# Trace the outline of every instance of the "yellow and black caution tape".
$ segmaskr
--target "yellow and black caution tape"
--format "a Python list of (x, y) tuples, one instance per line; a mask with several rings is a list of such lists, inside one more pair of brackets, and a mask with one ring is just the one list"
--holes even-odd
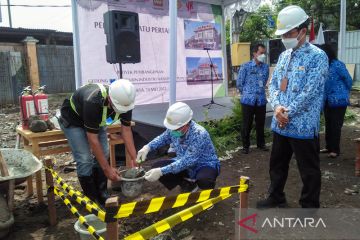
[(245, 179), (241, 179), (240, 185), (207, 190), (191, 193), (183, 193), (175, 196), (163, 197), (151, 198), (153, 199), (137, 202), (133, 202), (129, 203), (121, 204), (117, 213), (113, 218), (123, 218), (127, 217), (131, 215), (139, 215), (158, 212), (159, 211), (172, 208), (182, 207), (188, 205), (205, 201), (209, 199), (218, 197), (225, 196), (236, 193), (245, 192), (248, 190), (248, 181)]
[(58, 184), (77, 202), (86, 207), (88, 211), (96, 215), (101, 221), (110, 222), (120, 218), (125, 218), (131, 215), (140, 215), (158, 212), (162, 210), (181, 207), (192, 204), (206, 201), (215, 198), (248, 191), (248, 179), (244, 178), (240, 178), (240, 184), (238, 185), (206, 190), (190, 193), (183, 193), (178, 195), (166, 197), (159, 197), (137, 202), (133, 202), (121, 204), (117, 209), (109, 209), (105, 212), (89, 199), (80, 192), (75, 190), (64, 182), (60, 176), (52, 169), (48, 169), (52, 174)]
[(66, 191), (69, 196), (71, 196), (72, 199), (77, 202), (83, 206), (91, 213), (97, 216), (100, 220), (104, 222), (105, 220), (105, 211), (100, 208), (97, 204), (92, 201), (87, 197), (80, 192), (74, 189), (63, 181), (63, 180), (54, 170), (50, 169), (49, 169), (51, 172), (56, 181), (61, 187), (64, 191)]
[(217, 203), (231, 196), (231, 194), (220, 196), (212, 198), (198, 204), (181, 211), (171, 216), (159, 221), (156, 223), (146, 228), (135, 233), (125, 237), (125, 240), (142, 240), (149, 239), (159, 234), (168, 230), (178, 224), (182, 222), (186, 221), (199, 213), (207, 209)]
[(84, 216), (82, 216), (74, 206), (73, 207), (69, 199), (65, 197), (64, 193), (59, 189), (55, 187), (54, 190), (53, 188), (55, 194), (61, 198), (65, 204), (70, 210), (78, 219), (79, 221), (87, 230), (95, 239), (100, 240), (104, 240), (104, 238), (99, 235), (94, 227), (88, 224)]

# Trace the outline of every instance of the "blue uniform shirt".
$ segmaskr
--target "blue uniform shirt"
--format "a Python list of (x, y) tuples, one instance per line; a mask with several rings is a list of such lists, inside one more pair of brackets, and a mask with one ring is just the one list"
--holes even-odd
[(195, 178), (198, 170), (202, 167), (211, 167), (217, 169), (219, 172), (220, 163), (217, 157), (215, 149), (208, 133), (204, 128), (193, 121), (190, 122), (190, 127), (184, 137), (178, 138), (170, 135), (171, 130), (167, 130), (159, 136), (152, 140), (148, 145), (151, 151), (159, 148), (165, 145), (172, 143), (172, 146), (175, 150), (177, 156), (173, 158), (174, 162), (166, 166), (161, 168), (163, 174), (173, 173), (177, 173), (187, 169), (190, 178)]
[(266, 105), (267, 102), (265, 92), (265, 88), (269, 75), (269, 66), (264, 63), (256, 64), (255, 59), (242, 65), (239, 70), (237, 82), (236, 84), (241, 94), (241, 103), (247, 105), (256, 106), (254, 105), (261, 106)]
[[(313, 45), (306, 42), (298, 49), (294, 51), (291, 49), (284, 51), (280, 56), (272, 77), (269, 89), (270, 93), (270, 101), (274, 110), (279, 105), (283, 106), (289, 110), (288, 114), (289, 122), (284, 128), (280, 128), (274, 114), (271, 127), (273, 131), (281, 135), (301, 139), (312, 139), (318, 135), (320, 126), (320, 114), (323, 103), (325, 81), (328, 74), (328, 59), (325, 53), (321, 50)], [(284, 77), (288, 79), (287, 87), (285, 91), (280, 91), (280, 85)]]
[(330, 63), (329, 70), (329, 75), (326, 81), (325, 86), (325, 103), (330, 107), (343, 107), (349, 105), (349, 95), (352, 85), (352, 80), (350, 75), (346, 68), (345, 64), (338, 60), (334, 60)]

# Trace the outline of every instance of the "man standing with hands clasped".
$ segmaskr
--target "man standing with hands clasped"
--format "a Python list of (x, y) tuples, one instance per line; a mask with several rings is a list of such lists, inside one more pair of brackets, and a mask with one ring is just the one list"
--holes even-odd
[(267, 102), (265, 92), (265, 88), (269, 75), (269, 66), (265, 63), (266, 57), (266, 47), (262, 44), (257, 44), (252, 48), (253, 60), (242, 65), (239, 71), (239, 75), (237, 81), (237, 88), (241, 94), (242, 116), (243, 127), (242, 128), (242, 140), (243, 146), (242, 153), (247, 154), (249, 153), (250, 141), (250, 136), (254, 115), (255, 115), (256, 130), (257, 148), (268, 152), (268, 149), (265, 145), (264, 129), (266, 112), (266, 104)]
[(288, 6), (280, 11), (278, 17), (276, 35), (281, 35), (282, 41), (287, 50), (281, 54), (273, 74), (270, 86), (270, 94), (271, 104), (274, 110), (274, 114), (271, 127), (274, 133), (272, 150), (270, 160), (270, 180), (269, 195), (267, 199), (257, 202), (257, 208), (283, 207), (287, 206), (284, 189), (288, 174), (289, 163), (294, 152), (303, 185), (299, 204), (304, 208), (319, 208), (319, 201), (321, 185), (321, 178), (319, 154), (319, 140), (320, 116), (323, 100), (325, 79), (328, 73), (328, 60), (326, 54), (320, 49), (306, 41), (306, 35), (309, 22), (309, 18), (302, 8), (295, 6)]

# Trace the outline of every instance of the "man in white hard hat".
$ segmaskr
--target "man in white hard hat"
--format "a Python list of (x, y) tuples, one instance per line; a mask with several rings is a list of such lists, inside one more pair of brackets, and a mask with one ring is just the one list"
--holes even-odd
[(109, 155), (108, 140), (106, 126), (120, 120), (122, 129), (121, 135), (134, 165), (136, 164), (136, 150), (134, 144), (131, 128), (132, 109), (134, 108), (136, 90), (134, 86), (130, 81), (123, 79), (119, 79), (108, 86), (101, 84), (87, 84), (77, 89), (72, 95), (70, 99), (66, 99), (63, 104), (61, 110), (61, 115), (59, 122), (61, 128), (65, 134), (71, 148), (74, 159), (76, 161), (78, 178), (85, 195), (94, 201), (104, 204), (108, 196), (107, 189), (107, 179), (114, 181), (120, 180), (119, 174), (117, 170), (109, 165), (108, 159)]
[(282, 53), (274, 70), (269, 88), (271, 104), (274, 110), (274, 114), (271, 127), (273, 132), (273, 142), (270, 160), (270, 185), (268, 198), (257, 203), (257, 208), (283, 207), (287, 205), (284, 190), (288, 174), (289, 163), (294, 153), (303, 184), (303, 186), (299, 203), (303, 208), (316, 208), (320, 206), (319, 200), (321, 185), (321, 177), (319, 155), (319, 142), (320, 116), (323, 100), (325, 79), (328, 73), (328, 60), (326, 54), (320, 49), (305, 40), (309, 22), (309, 18), (302, 8), (295, 6), (288, 6), (278, 13), (276, 35), (280, 35), (283, 43), (287, 50)]
[(255, 115), (256, 136), (257, 148), (265, 151), (269, 151), (265, 144), (264, 129), (266, 113), (266, 102), (267, 104), (265, 89), (269, 76), (269, 66), (265, 63), (266, 59), (266, 47), (262, 44), (257, 44), (252, 47), (253, 60), (245, 63), (240, 67), (238, 77), (236, 84), (241, 96), (240, 100), (242, 108), (242, 142), (243, 146), (242, 153), (247, 154), (249, 153), (250, 141), (250, 134), (254, 117)]
[(138, 163), (145, 161), (148, 153), (171, 143), (177, 155), (173, 159), (158, 161), (152, 167), (145, 175), (145, 179), (151, 182), (159, 180), (164, 186), (170, 190), (179, 185), (183, 191), (194, 191), (198, 188), (203, 189), (210, 189), (214, 188), (216, 180), (220, 170), (220, 163), (217, 157), (215, 149), (208, 133), (204, 128), (192, 120), (193, 112), (187, 104), (181, 102), (177, 102), (169, 107), (166, 116), (164, 120), (164, 124), (167, 130), (142, 148), (138, 153), (137, 158)]

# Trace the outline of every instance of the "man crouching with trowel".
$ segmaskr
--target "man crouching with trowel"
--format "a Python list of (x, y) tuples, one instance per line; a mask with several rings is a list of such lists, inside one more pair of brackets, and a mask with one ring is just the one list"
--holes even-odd
[(135, 165), (136, 154), (131, 129), (131, 125), (132, 109), (134, 108), (135, 94), (136, 93), (134, 85), (130, 81), (123, 79), (119, 79), (108, 86), (100, 84), (88, 84), (81, 87), (74, 92), (70, 99), (66, 99), (63, 104), (61, 110), (61, 117), (59, 121), (60, 126), (69, 142), (77, 167), (77, 173), (79, 181), (85, 195), (91, 199), (103, 205), (109, 196), (107, 189), (107, 179), (114, 181), (120, 181), (119, 171), (108, 164), (109, 150), (106, 126), (118, 120), (121, 122), (121, 134), (134, 166)]
[(181, 102), (177, 102), (169, 107), (166, 116), (164, 120), (164, 124), (167, 130), (159, 136), (154, 139), (140, 150), (137, 155), (137, 163), (145, 161), (148, 152), (169, 144), (175, 149), (176, 157), (170, 160), (164, 160), (156, 162), (152, 167), (145, 175), (146, 180), (152, 182), (159, 180), (164, 186), (170, 190), (179, 185), (184, 192), (196, 191), (198, 188), (203, 189), (211, 189), (215, 187), (216, 179), (220, 171), (220, 163), (217, 157), (216, 152), (208, 132), (201, 126), (192, 120), (193, 112), (187, 104)]

